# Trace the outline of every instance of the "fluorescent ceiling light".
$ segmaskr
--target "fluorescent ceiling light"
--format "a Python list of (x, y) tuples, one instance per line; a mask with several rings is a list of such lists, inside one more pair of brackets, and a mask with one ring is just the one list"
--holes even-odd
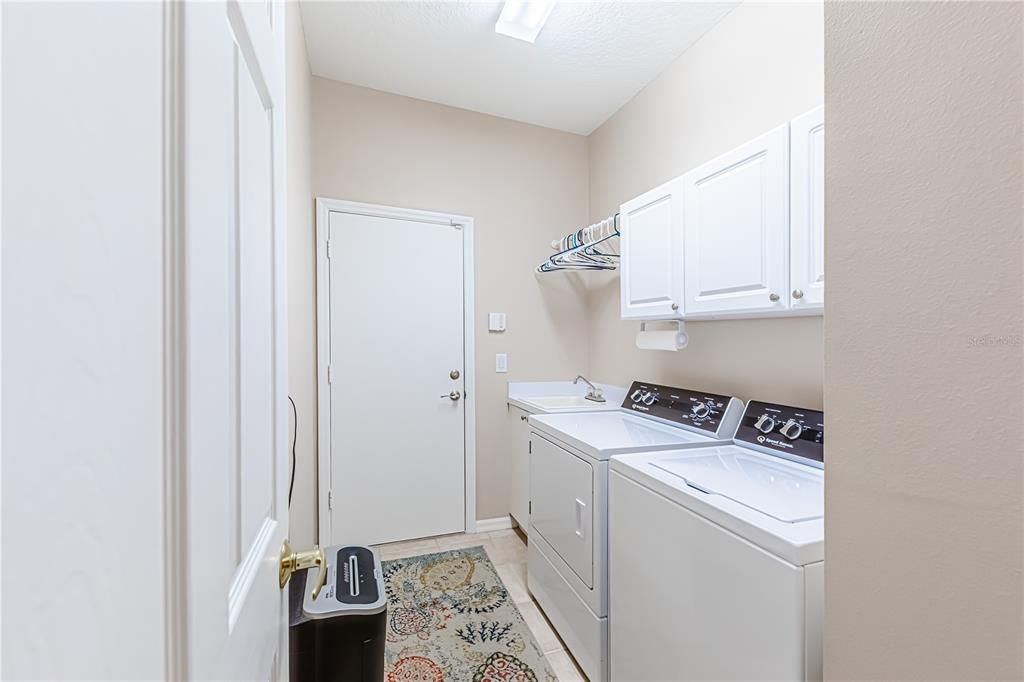
[(554, 0), (542, 1), (507, 0), (503, 8), (495, 27), (497, 33), (528, 42), (533, 43), (537, 37), (551, 13), (555, 4)]

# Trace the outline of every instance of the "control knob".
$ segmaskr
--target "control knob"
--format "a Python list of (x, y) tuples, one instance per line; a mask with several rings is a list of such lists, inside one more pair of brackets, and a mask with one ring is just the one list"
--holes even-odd
[(657, 402), (657, 398), (655, 394), (651, 392), (648, 392), (643, 395), (642, 401), (645, 405), (649, 406), (656, 402)]
[(644, 394), (644, 393), (641, 389), (637, 389), (632, 393), (630, 397), (633, 402), (639, 402)]
[(780, 430), (780, 433), (789, 440), (795, 440), (800, 436), (803, 430), (803, 426), (792, 418), (784, 424)]
[(757, 420), (754, 425), (755, 428), (765, 434), (770, 433), (774, 428), (776, 424), (774, 418), (767, 414), (762, 414)]
[(694, 417), (700, 419), (704, 418), (710, 415), (711, 411), (708, 405), (702, 402), (698, 402), (692, 406), (691, 411)]

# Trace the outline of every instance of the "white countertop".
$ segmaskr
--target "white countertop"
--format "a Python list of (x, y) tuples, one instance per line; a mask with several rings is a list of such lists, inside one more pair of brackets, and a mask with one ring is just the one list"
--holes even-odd
[(582, 381), (575, 385), (570, 381), (532, 382), (508, 382), (507, 402), (532, 414), (544, 414), (589, 411), (603, 411), (619, 409), (626, 395), (626, 388), (600, 383), (594, 384), (601, 389), (606, 400), (604, 403), (588, 403), (585, 407), (547, 408), (531, 403), (529, 399), (539, 397), (572, 396), (584, 397), (590, 388)]

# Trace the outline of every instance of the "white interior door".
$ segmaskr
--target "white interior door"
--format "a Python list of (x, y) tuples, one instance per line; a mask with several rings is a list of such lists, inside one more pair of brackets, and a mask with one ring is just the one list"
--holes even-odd
[(789, 132), (787, 123), (684, 174), (685, 233), (684, 264), (686, 304), (685, 311), (688, 316), (788, 309)]
[(823, 307), (824, 301), (824, 127), (824, 105), (797, 117), (791, 123), (791, 270), (789, 295), (794, 309)]
[(186, 486), (181, 568), (188, 601), (183, 611), (183, 679), (286, 679), (286, 593), (278, 586), (278, 555), (288, 529), (287, 491), (289, 470), (287, 420), (283, 151), (283, 5), (274, 2), (222, 3), (183, 3), (183, 121), (186, 236), (183, 243), (185, 358), (186, 461), (182, 463)]
[(373, 544), (461, 531), (465, 529), (465, 463), (464, 228), (452, 224), (329, 211), (328, 224), (330, 342), (329, 347), (331, 541)]

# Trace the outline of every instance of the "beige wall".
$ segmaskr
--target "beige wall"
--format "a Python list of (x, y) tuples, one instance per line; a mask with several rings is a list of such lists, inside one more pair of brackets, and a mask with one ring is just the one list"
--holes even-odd
[[(616, 212), (619, 204), (822, 103), (823, 99), (823, 12), (821, 4), (748, 4), (738, 7), (590, 136), (590, 219), (596, 220)], [(690, 346), (677, 353), (637, 350), (633, 340), (639, 324), (619, 321), (619, 277), (593, 277), (589, 297), (590, 372), (599, 380), (623, 384), (636, 377), (718, 391), (747, 399), (754, 398), (818, 408), (822, 402), (822, 318), (803, 318), (689, 323)]]
[(305, 46), (303, 27), (297, 3), (288, 3), (286, 19), (286, 88), (287, 152), (289, 356), (289, 393), (295, 402), (299, 419), (296, 443), (297, 459), (293, 499), (290, 511), (290, 540), (296, 548), (309, 548), (316, 540), (317, 499), (316, 468), (316, 354), (309, 346), (311, 319), (315, 321), (315, 272), (311, 267), (315, 251), (314, 203), (311, 186), (311, 77)]
[[(587, 214), (587, 138), (326, 80), (313, 78), (313, 190), (317, 196), (468, 215), (475, 219), (477, 398), (477, 519), (507, 515), (511, 463), (506, 454), (506, 381), (568, 378), (586, 368), (587, 348), (584, 296), (571, 277), (535, 278), (533, 268), (550, 253), (549, 241), (569, 227), (584, 224)], [(315, 314), (306, 303), (291, 311), (293, 353), (307, 357), (293, 385), (314, 386)], [(314, 277), (314, 259), (311, 247), (290, 262), (302, 276)], [(486, 332), (488, 311), (507, 313), (508, 330), (500, 335)], [(494, 373), (494, 354), (509, 353), (509, 374)], [(303, 448), (300, 458), (312, 460), (312, 448)], [(312, 429), (309, 419), (302, 427)]]
[(1022, 675), (1022, 357), (1022, 150), (1022, 7), (1019, 3), (827, 3), (826, 18), (826, 141), (828, 313), (825, 334), (825, 388), (829, 449), (826, 471), (826, 584), (825, 673), (830, 679), (1020, 679)]

